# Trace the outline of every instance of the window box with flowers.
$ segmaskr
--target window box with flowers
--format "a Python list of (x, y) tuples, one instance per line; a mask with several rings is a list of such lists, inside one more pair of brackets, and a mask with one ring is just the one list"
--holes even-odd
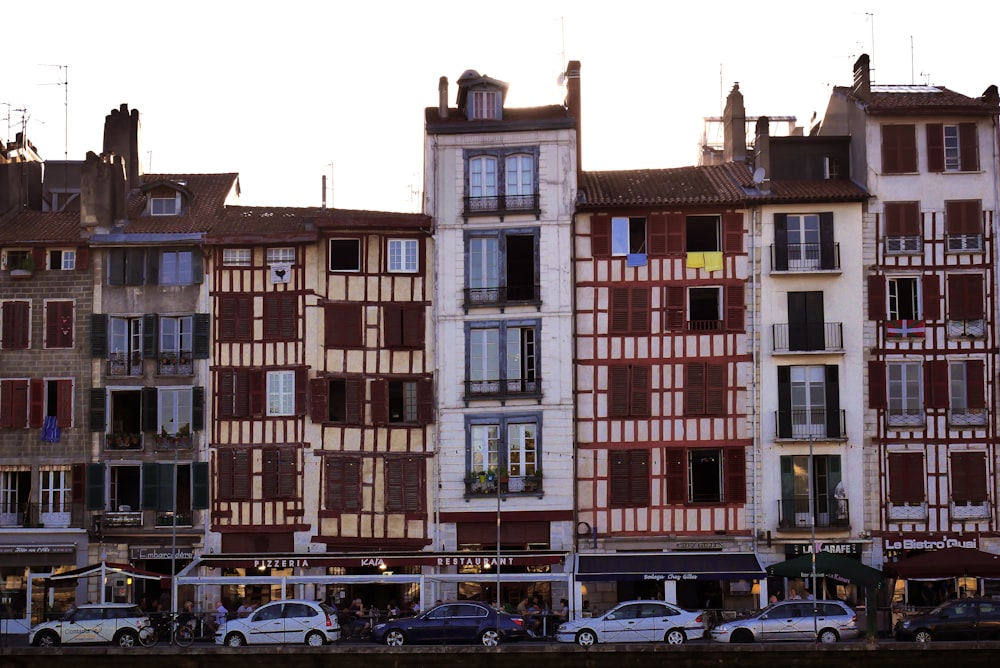
[(157, 450), (170, 450), (177, 449), (188, 450), (192, 449), (192, 437), (189, 424), (185, 424), (174, 434), (170, 434), (164, 428), (156, 437), (156, 446)]
[(117, 432), (113, 432), (106, 434), (106, 448), (112, 450), (142, 450), (142, 433)]
[(27, 251), (10, 251), (7, 256), (7, 267), (12, 278), (28, 278), (32, 276), (35, 269), (35, 263), (31, 252)]

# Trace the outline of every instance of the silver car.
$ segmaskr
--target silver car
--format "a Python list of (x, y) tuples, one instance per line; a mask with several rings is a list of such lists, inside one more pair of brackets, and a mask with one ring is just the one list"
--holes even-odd
[(766, 607), (751, 617), (720, 623), (709, 632), (713, 640), (720, 642), (745, 643), (759, 641), (810, 641), (817, 640), (824, 643), (833, 643), (843, 639), (855, 638), (859, 634), (856, 615), (852, 609), (840, 601), (782, 601)]
[(638, 600), (620, 603), (601, 616), (578, 619), (561, 624), (555, 635), (556, 640), (562, 642), (573, 642), (585, 646), (601, 643), (628, 642), (665, 642), (671, 644), (681, 644), (688, 640), (701, 638), (704, 633), (703, 613), (684, 610), (662, 601)]
[(68, 613), (62, 619), (45, 622), (35, 626), (30, 630), (28, 640), (29, 644), (40, 647), (53, 647), (61, 644), (112, 643), (124, 648), (137, 647), (140, 632), (151, 624), (149, 617), (136, 604), (117, 604), (109, 603), (82, 605)]
[(311, 646), (320, 646), (340, 640), (340, 627), (336, 611), (332, 607), (320, 602), (304, 600), (278, 600), (263, 605), (246, 617), (225, 622), (215, 633), (215, 643), (235, 647), (251, 644), (305, 644)]

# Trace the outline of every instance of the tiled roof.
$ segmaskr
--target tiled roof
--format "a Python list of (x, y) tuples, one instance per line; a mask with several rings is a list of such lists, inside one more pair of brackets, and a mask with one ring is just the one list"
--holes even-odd
[(684, 205), (706, 205), (741, 204), (746, 198), (744, 188), (753, 185), (749, 168), (745, 163), (727, 163), (718, 165), (685, 167), (666, 169), (651, 169), (616, 171), (585, 171), (579, 175), (578, 206), (584, 209), (611, 206)]
[(184, 213), (177, 216), (153, 216), (143, 215), (146, 207), (146, 196), (142, 194), (133, 195), (128, 202), (127, 211), (129, 222), (123, 231), (126, 234), (144, 234), (155, 233), (176, 234), (202, 232), (209, 232), (221, 219), (227, 199), (235, 189), (238, 193), (238, 173), (224, 173), (222, 174), (143, 174), (143, 182), (167, 181), (184, 182), (184, 187), (192, 193), (193, 197)]
[(214, 225), (206, 240), (211, 243), (225, 240), (231, 242), (238, 236), (263, 237), (291, 237), (303, 240), (306, 235), (316, 236), (318, 230), (351, 229), (392, 229), (397, 230), (428, 229), (432, 226), (430, 217), (420, 214), (340, 209), (326, 209), (315, 207), (283, 207), (231, 206), (226, 208), (224, 217)]
[[(997, 105), (991, 105), (982, 98), (971, 98), (941, 86), (884, 86), (872, 85), (871, 101), (864, 105), (867, 113), (874, 115), (924, 115), (937, 114), (960, 115), (985, 115), (998, 113)], [(833, 93), (854, 101), (859, 100), (850, 87), (835, 87)]]
[(423, 214), (339, 209), (329, 209), (316, 217), (316, 225), (322, 229), (340, 229), (355, 228), (384, 229), (427, 229), (431, 227), (432, 221), (431, 217)]
[(835, 202), (864, 201), (868, 196), (867, 191), (853, 182), (845, 180), (785, 180), (781, 181), (770, 181), (768, 192), (760, 192), (749, 190), (747, 194), (748, 203), (754, 204), (767, 203), (828, 202)]
[(515, 130), (521, 127), (529, 128), (538, 127), (573, 127), (575, 121), (565, 106), (559, 105), (544, 106), (503, 109), (503, 118), (499, 120), (468, 120), (465, 111), (457, 108), (449, 108), (447, 119), (440, 118), (438, 107), (429, 107), (425, 109), (425, 127), (429, 133), (468, 133), (489, 132), (501, 129), (506, 131)]
[(0, 225), (0, 243), (7, 243), (14, 242), (28, 244), (36, 242), (41, 243), (63, 242), (70, 243), (82, 243), (81, 235), (80, 218), (78, 212), (50, 212), (24, 211), (12, 217), (7, 221)]

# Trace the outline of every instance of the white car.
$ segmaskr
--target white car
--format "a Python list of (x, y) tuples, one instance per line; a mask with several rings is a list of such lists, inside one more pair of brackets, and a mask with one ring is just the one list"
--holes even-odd
[(140, 630), (151, 625), (149, 617), (136, 604), (117, 604), (107, 603), (82, 605), (66, 614), (62, 619), (45, 622), (37, 625), (30, 630), (28, 640), (30, 645), (41, 647), (51, 647), (63, 644), (101, 643), (112, 643), (124, 648), (137, 646)]
[(824, 643), (833, 643), (839, 640), (859, 637), (856, 614), (847, 605), (839, 601), (829, 600), (813, 601), (791, 600), (774, 603), (748, 618), (725, 622), (715, 626), (711, 631), (712, 640), (719, 642), (744, 643), (764, 641), (817, 641)]
[(214, 643), (234, 647), (252, 644), (305, 644), (311, 646), (320, 646), (338, 641), (340, 637), (340, 627), (336, 610), (321, 602), (289, 599), (270, 602), (263, 605), (244, 618), (229, 620), (216, 630)]
[(705, 632), (702, 613), (684, 610), (662, 601), (648, 600), (638, 600), (620, 603), (601, 616), (581, 618), (561, 624), (555, 635), (556, 640), (562, 642), (573, 642), (585, 646), (601, 643), (632, 642), (665, 642), (671, 644), (681, 644), (686, 641), (702, 638)]

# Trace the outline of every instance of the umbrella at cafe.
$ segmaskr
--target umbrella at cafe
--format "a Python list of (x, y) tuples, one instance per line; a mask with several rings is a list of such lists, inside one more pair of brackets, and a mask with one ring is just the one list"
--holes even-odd
[[(866, 565), (857, 560), (822, 551), (815, 555), (815, 577), (826, 577), (842, 582), (865, 586), (880, 587), (883, 577), (882, 572)], [(767, 575), (782, 577), (791, 577), (808, 579), (813, 577), (813, 557), (811, 553), (766, 567)]]
[(1000, 555), (986, 552), (972, 548), (948, 547), (901, 560), (887, 567), (900, 579), (922, 578), (926, 579), (964, 577), (1000, 578)]

